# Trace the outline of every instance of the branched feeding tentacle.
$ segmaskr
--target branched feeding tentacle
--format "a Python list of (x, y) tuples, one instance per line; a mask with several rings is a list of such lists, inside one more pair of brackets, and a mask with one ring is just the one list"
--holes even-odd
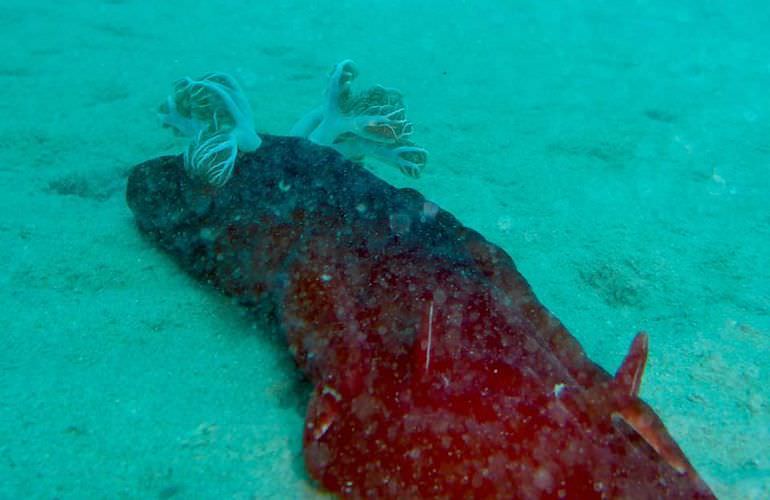
[(251, 108), (236, 81), (228, 75), (221, 73), (209, 73), (196, 80), (187, 77), (175, 82), (174, 93), (160, 106), (159, 115), (163, 125), (172, 128), (179, 135), (191, 137), (191, 141), (185, 153), (185, 166), (190, 176), (201, 178), (215, 186), (221, 187), (228, 181), (232, 174), (238, 150), (250, 152), (256, 150), (261, 144), (261, 140), (255, 132)]
[(190, 144), (185, 152), (184, 160), (185, 168), (191, 177), (204, 179), (212, 185), (218, 187), (222, 186), (231, 178), (239, 146), (231, 133), (221, 133), (208, 136), (201, 131)]
[(369, 88), (358, 94), (353, 93), (351, 86), (358, 73), (352, 61), (344, 60), (336, 65), (330, 74), (323, 104), (298, 121), (292, 129), (291, 134), (306, 138), (319, 144), (333, 147), (350, 160), (360, 161), (365, 155), (395, 166), (407, 175), (418, 178), (427, 161), (427, 151), (412, 144), (409, 140), (413, 133), (413, 125), (407, 118), (402, 94), (398, 90), (377, 85)]

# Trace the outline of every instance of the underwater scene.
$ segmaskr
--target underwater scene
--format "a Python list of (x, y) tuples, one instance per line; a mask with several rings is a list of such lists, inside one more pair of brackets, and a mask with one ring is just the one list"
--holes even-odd
[(770, 3), (757, 0), (711, 1), (358, 0), (86, 1), (5, 0), (0, 6), (0, 262), (0, 499), (629, 498), (770, 499), (770, 136)]

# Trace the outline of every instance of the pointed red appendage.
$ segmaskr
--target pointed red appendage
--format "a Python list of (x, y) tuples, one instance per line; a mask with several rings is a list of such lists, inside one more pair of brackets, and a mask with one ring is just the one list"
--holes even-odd
[(621, 418), (630, 426), (672, 467), (680, 473), (685, 473), (694, 478), (698, 478), (697, 474), (682, 451), (670, 435), (660, 419), (638, 396), (642, 377), (648, 354), (648, 335), (641, 331), (632, 342), (629, 352), (617, 372), (613, 380), (613, 391), (617, 406), (614, 416)]
[(613, 382), (617, 389), (629, 396), (637, 397), (640, 389), (642, 376), (645, 368), (648, 355), (648, 335), (641, 331), (634, 339), (628, 353), (616, 374)]
[(339, 484), (324, 484), (328, 480), (327, 469), (330, 465), (334, 456), (333, 451), (322, 439), (332, 426), (339, 423), (340, 403), (340, 394), (329, 386), (322, 383), (316, 386), (310, 399), (307, 411), (303, 441), (303, 446), (305, 462), (309, 475), (329, 489), (337, 488)]
[(315, 389), (308, 407), (306, 418), (306, 441), (311, 442), (319, 441), (328, 430), (331, 425), (336, 422), (340, 411), (340, 406), (341, 396), (336, 390), (327, 385), (318, 385)]

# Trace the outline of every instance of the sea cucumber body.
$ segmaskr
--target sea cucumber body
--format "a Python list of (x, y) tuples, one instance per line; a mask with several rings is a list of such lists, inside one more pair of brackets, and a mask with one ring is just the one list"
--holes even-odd
[[(302, 140), (264, 135), (261, 149), (239, 157), (234, 176), (219, 190), (187, 178), (180, 157), (163, 157), (135, 167), (129, 179), (127, 197), (140, 229), (176, 258), (183, 268), (247, 305), (265, 305), (286, 337), (297, 364), (314, 385), (304, 432), (305, 461), (310, 475), (325, 489), (348, 497), (449, 498), (714, 498), (696, 474), (676, 471), (647, 442), (614, 415), (616, 398), (611, 375), (589, 360), (577, 342), (537, 300), (507, 254), (411, 189), (396, 189), (332, 151)], [(651, 409), (633, 396), (638, 411), (657, 419)]]

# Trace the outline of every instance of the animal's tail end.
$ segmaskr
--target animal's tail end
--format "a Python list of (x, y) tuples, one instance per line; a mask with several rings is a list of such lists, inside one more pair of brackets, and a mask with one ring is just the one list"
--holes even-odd
[(698, 475), (681, 449), (671, 436), (662, 421), (652, 409), (638, 397), (642, 377), (649, 351), (649, 341), (647, 333), (639, 332), (633, 340), (629, 351), (613, 379), (613, 394), (616, 404), (615, 416), (622, 419), (630, 426), (672, 467), (680, 473), (686, 474), (694, 479), (699, 479)]

